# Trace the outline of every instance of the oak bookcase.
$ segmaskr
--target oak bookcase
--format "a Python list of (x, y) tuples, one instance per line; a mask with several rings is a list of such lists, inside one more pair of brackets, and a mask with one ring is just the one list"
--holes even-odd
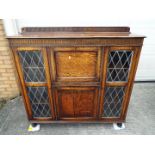
[(20, 35), (8, 37), (9, 42), (12, 50), (21, 88), (21, 90), (28, 118), (32, 123), (79, 122), (111, 122), (121, 123), (125, 121), (126, 116), (136, 71), (144, 38), (146, 37), (143, 36), (131, 34), (129, 27), (23, 27)]

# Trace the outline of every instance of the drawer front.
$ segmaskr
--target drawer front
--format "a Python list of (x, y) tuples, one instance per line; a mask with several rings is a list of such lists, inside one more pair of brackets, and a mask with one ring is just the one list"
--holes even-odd
[(101, 59), (100, 55), (100, 51), (98, 48), (94, 47), (81, 47), (76, 48), (71, 47), (69, 48), (53, 48), (55, 49), (51, 50), (51, 54), (52, 76), (53, 81), (64, 81), (68, 82), (75, 81), (99, 81), (100, 79), (99, 70), (100, 72), (100, 59)]
[(55, 97), (57, 104), (57, 108), (59, 119), (66, 119), (87, 118), (91, 119), (96, 117), (98, 101), (98, 88), (92, 87), (64, 87), (62, 88), (57, 88), (55, 91), (56, 93)]

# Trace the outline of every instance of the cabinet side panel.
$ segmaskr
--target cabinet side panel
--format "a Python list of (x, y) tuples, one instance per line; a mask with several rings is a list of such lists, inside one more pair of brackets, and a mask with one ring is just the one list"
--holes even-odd
[(126, 94), (124, 104), (125, 102), (122, 112), (122, 118), (125, 120), (127, 114), (128, 106), (129, 104), (132, 91), (135, 77), (137, 69), (140, 56), (141, 52), (141, 48), (143, 47), (139, 46), (141, 47), (135, 47), (135, 54), (133, 58), (133, 62), (130, 73), (129, 77), (128, 88)]

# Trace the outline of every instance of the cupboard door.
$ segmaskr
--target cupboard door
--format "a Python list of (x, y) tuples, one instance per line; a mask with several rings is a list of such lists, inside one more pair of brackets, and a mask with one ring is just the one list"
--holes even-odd
[(48, 65), (46, 51), (44, 48), (32, 48), (28, 47), (24, 48), (20, 48), (14, 49), (14, 53), (17, 66), (17, 68), (21, 82), (23, 94), (25, 99), (25, 105), (30, 119), (54, 119), (55, 115), (54, 114), (54, 107), (52, 99), (52, 94), (50, 89), (51, 85)]
[(104, 63), (102, 87), (101, 93), (101, 97), (100, 106), (101, 106), (100, 113), (100, 117), (103, 118), (107, 118), (111, 119), (119, 118), (121, 119), (123, 115), (123, 109), (126, 107), (129, 100), (126, 100), (127, 97), (129, 92), (129, 88), (131, 84), (132, 75), (135, 68), (136, 57), (138, 50), (134, 47), (111, 47), (109, 48), (107, 47), (104, 54), (104, 60), (106, 60)]
[(56, 89), (56, 93), (57, 107), (59, 115), (59, 119), (74, 119), (79, 118), (83, 119), (88, 118), (88, 119), (95, 118), (96, 116), (98, 101), (98, 89), (93, 87), (64, 87), (62, 88), (58, 88)]
[(100, 77), (100, 58), (101, 60), (100, 53), (100, 49), (96, 47), (66, 47), (62, 48), (58, 47), (60, 48), (53, 48), (51, 51), (51, 60), (53, 81), (64, 81), (68, 82), (75, 81), (99, 81)]

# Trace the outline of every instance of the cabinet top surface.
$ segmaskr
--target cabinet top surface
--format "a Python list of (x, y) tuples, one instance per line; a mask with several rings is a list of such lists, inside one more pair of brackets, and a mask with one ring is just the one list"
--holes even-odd
[(145, 36), (141, 35), (132, 34), (129, 27), (25, 27), (21, 29), (21, 34), (14, 36), (8, 36), (7, 38), (29, 38), (52, 38), (50, 39), (55, 38), (145, 38)]

